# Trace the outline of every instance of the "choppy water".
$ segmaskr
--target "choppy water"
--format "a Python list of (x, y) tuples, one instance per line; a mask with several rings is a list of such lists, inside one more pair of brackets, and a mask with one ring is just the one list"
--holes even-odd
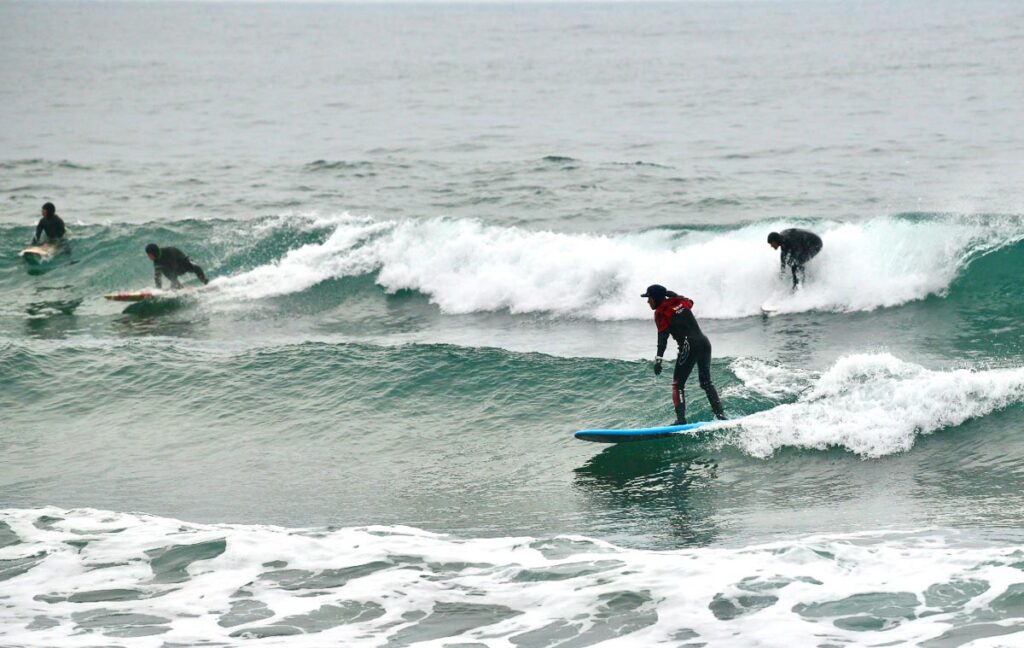
[[(403, 5), (6, 2), (0, 6), (0, 435), (0, 645), (312, 645), (422, 646), (849, 645), (1003, 646), (1019, 641), (1024, 595), (1021, 512), (1024, 508), (1024, 345), (1021, 276), (1024, 266), (1024, 137), (1018, 127), (1024, 62), (1024, 11), (1017, 3), (689, 3), (646, 5)], [(640, 291), (656, 281), (688, 295), (714, 347), (713, 375), (733, 422), (690, 438), (608, 447), (573, 440), (577, 427), (657, 425), (672, 420), (668, 379), (650, 374), (656, 335)], [(130, 307), (102, 300), (102, 293), (148, 286), (153, 272), (141, 249), (150, 241), (180, 246), (213, 277), (209, 291)], [(796, 225), (819, 231), (825, 243), (804, 290), (791, 294), (764, 239), (768, 231)], [(55, 202), (73, 234), (71, 257), (30, 272), (16, 260), (46, 200)], [(692, 419), (711, 418), (695, 379), (688, 392)], [(766, 298), (780, 306), (778, 316), (760, 316)]]

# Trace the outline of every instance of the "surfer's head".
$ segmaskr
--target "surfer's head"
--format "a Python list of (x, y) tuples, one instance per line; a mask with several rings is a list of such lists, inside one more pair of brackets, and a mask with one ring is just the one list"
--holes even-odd
[(48, 202), (41, 207), (41, 212), (44, 217), (51, 217), (55, 215), (55, 207), (52, 203)]
[(781, 235), (777, 232), (772, 232), (768, 235), (767, 240), (768, 244), (774, 249), (777, 249), (781, 245), (782, 239)]
[(159, 254), (159, 247), (154, 243), (150, 243), (145, 247), (145, 251), (147, 255), (151, 260), (155, 260)]
[(648, 299), (648, 303), (651, 308), (655, 309), (664, 301), (667, 296), (667, 289), (661, 285), (655, 284), (649, 286), (641, 296)]

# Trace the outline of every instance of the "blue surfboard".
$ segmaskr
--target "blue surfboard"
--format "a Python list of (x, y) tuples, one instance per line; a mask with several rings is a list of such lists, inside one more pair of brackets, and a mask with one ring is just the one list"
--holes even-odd
[(578, 439), (588, 441), (604, 443), (615, 443), (641, 441), (672, 436), (686, 433), (711, 424), (717, 421), (704, 421), (680, 425), (635, 429), (594, 429), (577, 431), (574, 436)]

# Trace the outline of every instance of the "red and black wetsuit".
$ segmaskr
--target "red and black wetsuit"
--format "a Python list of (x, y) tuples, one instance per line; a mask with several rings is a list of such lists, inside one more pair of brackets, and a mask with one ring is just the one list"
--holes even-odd
[(669, 336), (675, 338), (679, 346), (679, 351), (673, 377), (673, 401), (677, 416), (676, 424), (686, 423), (684, 386), (696, 362), (698, 368), (698, 377), (701, 388), (705, 391), (712, 410), (718, 419), (726, 419), (718, 393), (711, 381), (710, 371), (711, 355), (711, 345), (708, 339), (702, 332), (691, 310), (694, 302), (687, 298), (668, 291), (668, 297), (657, 306), (654, 316), (658, 331), (657, 357), (662, 358), (666, 349)]

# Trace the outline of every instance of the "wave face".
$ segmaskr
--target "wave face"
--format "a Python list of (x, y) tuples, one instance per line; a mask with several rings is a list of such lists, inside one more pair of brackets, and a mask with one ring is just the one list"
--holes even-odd
[[(124, 233), (103, 227), (82, 227), (76, 245), (77, 254), (92, 267), (83, 270), (94, 285), (126, 288), (115, 281), (147, 281), (147, 263), (140, 249), (150, 240), (184, 239), (181, 245), (216, 278), (209, 300), (217, 304), (302, 294), (328, 282), (368, 276), (389, 294), (412, 291), (426, 296), (444, 315), (501, 311), (603, 321), (649, 319), (651, 313), (639, 295), (649, 283), (662, 283), (694, 299), (699, 317), (733, 319), (761, 314), (761, 305), (770, 300), (782, 314), (815, 311), (857, 312), (892, 307), (946, 294), (973, 262), (995, 251), (1015, 247), (1024, 235), (1024, 223), (1015, 218), (897, 216), (872, 219), (858, 223), (808, 222), (805, 226), (822, 234), (824, 251), (809, 264), (806, 286), (794, 294), (786, 277), (779, 277), (778, 255), (765, 244), (766, 234), (790, 224), (770, 222), (727, 229), (659, 229), (620, 235), (549, 232), (491, 225), (467, 219), (385, 220), (307, 215), (269, 218), (254, 224), (229, 221), (179, 223), (173, 230), (151, 226), (128, 227)], [(16, 253), (13, 236), (5, 251)]]
[(581, 536), (461, 539), (405, 527), (306, 529), (230, 524), (203, 525), (147, 515), (50, 508), (0, 510), (0, 553), (5, 559), (0, 586), (9, 605), (0, 617), (5, 646), (90, 646), (111, 641), (139, 646), (211, 643), (222, 645), (317, 646), (329, 645), (400, 646), (464, 643), (530, 645), (678, 645), (682, 642), (729, 646), (736, 638), (773, 645), (782, 634), (788, 645), (811, 646), (829, 643), (920, 642), (937, 646), (972, 638), (995, 637), (1012, 642), (1022, 591), (1018, 551), (953, 532), (928, 531), (815, 536), (746, 547), (657, 552), (632, 550)]
[[(11, 507), (49, 501), (65, 506), (100, 505), (109, 510), (142, 510), (194, 519), (301, 525), (405, 524), (467, 536), (557, 535), (567, 529), (630, 546), (656, 548), (701, 545), (735, 536), (771, 538), (777, 525), (796, 533), (864, 528), (857, 524), (1012, 526), (1022, 504), (1024, 489), (992, 491), (990, 479), (1016, 485), (1022, 476), (1019, 425), (1024, 415), (1024, 371), (1018, 368), (932, 369), (883, 353), (846, 356), (821, 371), (751, 358), (715, 359), (710, 370), (732, 421), (692, 437), (610, 447), (576, 441), (571, 433), (585, 427), (646, 427), (674, 420), (668, 378), (654, 379), (647, 361), (563, 357), (446, 345), (409, 344), (398, 347), (348, 343), (251, 346), (200, 340), (155, 337), (117, 341), (46, 340), (0, 346), (0, 439), (9, 465), (0, 475), (0, 489)], [(693, 378), (686, 389), (690, 420), (710, 420), (708, 401)], [(805, 505), (818, 511), (810, 519), (798, 514)]]
[(1024, 234), (1024, 224), (1017, 221), (892, 217), (851, 224), (820, 222), (808, 225), (822, 235), (825, 250), (810, 265), (806, 288), (790, 294), (787, 279), (778, 278), (778, 256), (763, 241), (770, 230), (785, 228), (785, 222), (765, 223), (728, 230), (658, 230), (618, 236), (541, 232), (493, 226), (470, 220), (433, 219), (422, 221), (382, 222), (359, 220), (339, 223), (326, 241), (294, 249), (278, 261), (222, 281), (228, 295), (254, 298), (300, 291), (327, 279), (374, 273), (377, 283), (390, 292), (413, 290), (427, 295), (446, 314), (507, 310), (513, 313), (544, 313), (601, 320), (644, 319), (650, 315), (638, 294), (650, 283), (661, 282), (696, 300), (701, 317), (730, 318), (758, 315), (767, 298), (783, 313), (814, 310), (861, 311), (898, 305), (943, 293), (971, 259), (990, 250), (1017, 242)]

